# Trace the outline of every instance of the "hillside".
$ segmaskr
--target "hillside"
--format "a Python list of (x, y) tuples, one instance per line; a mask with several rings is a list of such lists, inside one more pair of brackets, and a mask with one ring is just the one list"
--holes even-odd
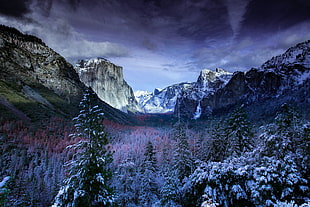
[[(0, 28), (0, 112), (2, 120), (8, 120), (13, 119), (18, 120), (22, 120), (27, 123), (39, 121), (56, 116), (71, 120), (77, 114), (79, 102), (86, 87), (79, 79), (78, 75), (71, 64), (67, 62), (64, 58), (47, 46), (39, 38), (29, 35), (24, 34), (13, 28), (7, 27), (2, 25)], [(113, 120), (120, 123), (127, 123), (134, 122), (133, 118), (129, 115), (125, 114), (103, 102), (101, 102), (106, 114), (106, 118)]]
[(259, 68), (252, 68), (251, 70), (243, 72), (235, 72), (227, 84), (212, 94), (207, 95), (199, 102), (184, 96), (178, 99), (175, 112), (180, 111), (181, 116), (191, 118), (195, 112), (198, 105), (201, 104), (201, 116), (205, 118), (211, 115), (224, 114), (231, 110), (235, 105), (243, 105), (247, 107), (251, 117), (257, 120), (267, 119), (275, 115), (277, 109), (284, 103), (292, 104), (302, 111), (305, 115), (309, 114), (310, 98), (310, 63), (310, 41), (306, 41), (288, 49), (284, 54), (274, 57), (265, 63)]

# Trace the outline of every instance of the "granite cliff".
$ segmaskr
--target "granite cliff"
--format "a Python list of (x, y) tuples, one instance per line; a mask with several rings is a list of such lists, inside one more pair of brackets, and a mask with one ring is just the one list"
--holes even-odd
[(200, 74), (196, 82), (186, 82), (172, 85), (167, 87), (163, 89), (155, 89), (153, 93), (143, 93), (139, 92), (135, 94), (140, 104), (146, 113), (161, 113), (174, 112), (175, 107), (177, 99), (182, 97), (186, 97), (191, 100), (195, 103), (200, 100), (204, 97), (215, 92), (217, 90), (223, 87), (228, 82), (232, 75), (232, 74), (220, 68), (216, 68), (214, 71), (207, 69), (203, 69)]
[[(60, 55), (47, 46), (41, 39), (31, 35), (24, 34), (14, 28), (0, 25), (0, 120), (15, 119), (22, 120), (28, 123), (42, 120), (50, 117), (59, 116), (70, 119), (78, 113), (78, 107), (84, 91), (86, 87), (80, 80), (78, 75), (73, 66), (69, 63)], [(104, 102), (100, 102), (107, 118), (120, 123), (129, 123), (134, 122), (133, 118), (110, 106)]]
[(198, 106), (201, 108), (201, 116), (206, 117), (212, 114), (222, 113), (237, 105), (253, 106), (251, 112), (255, 111), (262, 116), (268, 116), (274, 107), (275, 108), (284, 103), (289, 103), (297, 106), (300, 108), (310, 105), (310, 41), (306, 41), (295, 46), (287, 50), (284, 54), (274, 57), (258, 68), (252, 68), (251, 70), (244, 72), (235, 72), (227, 84), (222, 88), (202, 98), (200, 102), (197, 101), (185, 96), (180, 97), (177, 102), (176, 107), (182, 116), (189, 118), (193, 117)]
[(127, 83), (124, 79), (123, 74), (123, 68), (114, 64), (107, 60), (103, 58), (95, 58), (93, 59), (85, 60), (81, 60), (77, 65), (76, 63), (75, 69), (78, 73), (81, 80), (86, 86), (90, 86), (96, 93), (100, 99), (104, 101), (113, 107), (122, 111), (125, 112), (129, 111), (134, 112), (140, 112), (141, 108), (136, 100), (132, 89)]

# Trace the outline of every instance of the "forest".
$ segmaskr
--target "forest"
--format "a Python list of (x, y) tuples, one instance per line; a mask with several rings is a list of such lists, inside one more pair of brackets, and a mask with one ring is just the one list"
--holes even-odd
[(206, 120), (177, 120), (163, 126), (123, 125), (102, 119), (103, 112), (96, 103), (93, 92), (87, 91), (81, 103), (81, 111), (72, 121), (55, 117), (32, 126), (16, 120), (0, 120), (0, 147), (2, 153), (0, 157), (0, 179), (4, 178), (0, 184), (0, 206), (119, 206), (123, 207), (146, 206), (164, 206), (168, 207), (189, 206), (282, 206), (310, 206), (310, 178), (310, 122), (291, 105), (284, 104), (279, 108), (276, 116), (269, 122), (254, 123), (248, 118), (245, 106), (237, 106), (228, 116), (212, 117)]

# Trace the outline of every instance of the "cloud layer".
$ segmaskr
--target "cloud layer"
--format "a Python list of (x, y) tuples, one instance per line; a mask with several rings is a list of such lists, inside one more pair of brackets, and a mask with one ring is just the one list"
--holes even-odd
[(47, 44), (72, 62), (82, 58), (97, 57), (105, 57), (124, 67), (125, 79), (136, 89), (151, 90), (156, 87), (163, 87), (173, 83), (184, 81), (195, 81), (201, 69), (221, 67), (229, 71), (246, 70), (252, 67), (257, 67), (273, 56), (279, 54), (296, 43), (310, 39), (310, 3), (306, 0), (217, 0), (132, 0), (128, 1), (116, 0), (49, 0), (45, 1), (35, 0), (28, 0), (24, 1), (14, 0), (0, 8), (0, 23), (18, 28), (24, 32), (38, 36), (44, 40)]

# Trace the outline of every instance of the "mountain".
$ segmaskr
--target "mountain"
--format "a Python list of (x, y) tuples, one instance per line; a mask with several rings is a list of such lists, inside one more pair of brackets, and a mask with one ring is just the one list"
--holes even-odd
[(204, 97), (214, 92), (225, 85), (228, 81), (231, 78), (232, 74), (222, 69), (218, 68), (214, 71), (207, 69), (202, 70), (196, 82), (186, 82), (172, 85), (167, 87), (163, 89), (155, 89), (153, 93), (142, 93), (140, 92), (136, 93), (136, 97), (142, 107), (146, 113), (162, 113), (173, 112), (175, 108), (176, 102), (179, 97), (186, 97), (196, 102), (201, 100)]
[[(23, 34), (14, 28), (0, 25), (0, 121), (12, 119), (22, 120), (28, 123), (44, 120), (51, 117), (58, 116), (70, 119), (77, 114), (80, 100), (86, 87), (79, 79), (79, 77), (72, 65), (61, 56), (50, 48), (40, 39), (34, 36)], [(102, 103), (106, 118), (122, 123), (129, 123), (133, 118), (127, 115), (103, 102)]]
[(43, 119), (46, 117), (56, 115), (70, 116), (77, 111), (77, 106), (82, 95), (84, 86), (79, 80), (79, 78), (73, 67), (65, 59), (50, 48), (46, 46), (42, 40), (34, 36), (23, 34), (16, 29), (0, 25), (0, 109), (3, 116), (9, 116), (19, 118), (26, 121), (31, 121)]
[(310, 105), (310, 69), (310, 41), (306, 41), (288, 49), (284, 54), (274, 57), (258, 68), (254, 68), (245, 72), (235, 72), (227, 84), (222, 88), (202, 98), (200, 102), (187, 96), (183, 96), (178, 99), (176, 106), (182, 116), (192, 118), (196, 112), (197, 108), (201, 108), (201, 116), (206, 117), (212, 114), (222, 113), (237, 105), (243, 105), (251, 108), (250, 112), (257, 118), (266, 116), (267, 117), (274, 113), (273, 109), (284, 103), (291, 103), (299, 108), (303, 108)]
[[(135, 97), (138, 102), (139, 105), (142, 106), (153, 96), (153, 93), (152, 92), (137, 90), (139, 91), (135, 91), (134, 94)], [(154, 89), (157, 90), (162, 90), (160, 89)]]
[(92, 58), (94, 59), (82, 60), (77, 64), (76, 63), (75, 69), (78, 73), (81, 80), (86, 86), (90, 86), (96, 93), (100, 99), (104, 101), (113, 107), (122, 111), (125, 112), (129, 111), (134, 112), (140, 112), (141, 108), (136, 100), (132, 89), (123, 78), (123, 68), (114, 64), (107, 60), (103, 58)]

